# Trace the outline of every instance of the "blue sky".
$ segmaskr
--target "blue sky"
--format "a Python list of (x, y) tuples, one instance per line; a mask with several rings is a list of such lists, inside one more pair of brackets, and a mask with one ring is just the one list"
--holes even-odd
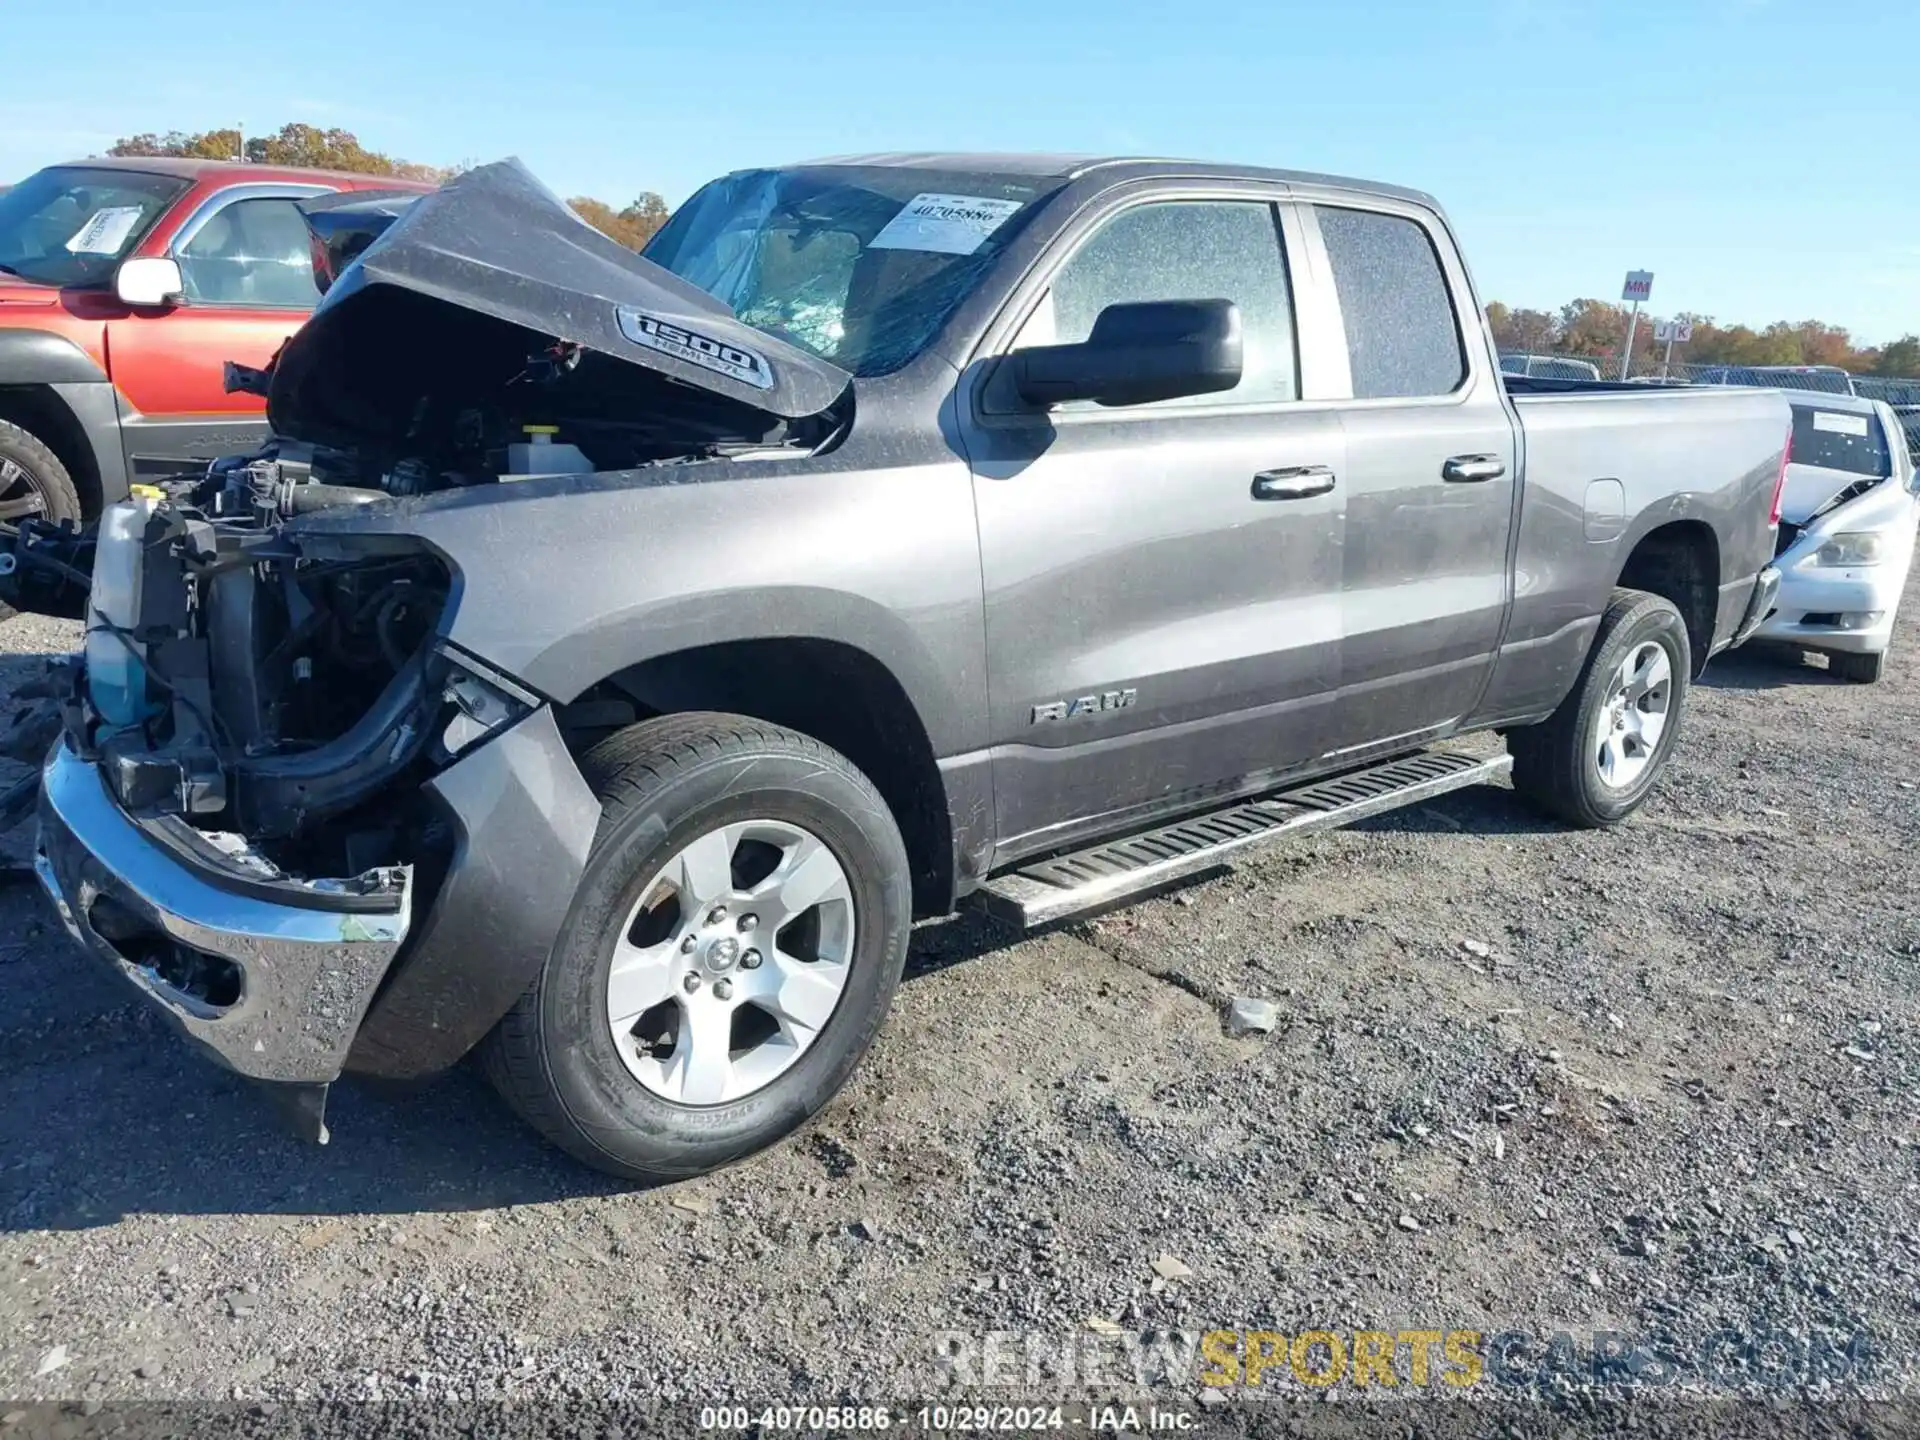
[(1485, 297), (1544, 307), (1581, 294), (1615, 299), (1626, 268), (1655, 270), (1654, 312), (1688, 309), (1728, 321), (1822, 318), (1875, 342), (1920, 329), (1920, 189), (1911, 178), (1920, 139), (1920, 4), (1898, 0), (1348, 0), (1181, 3), (1176, 0), (992, 0), (886, 5), (836, 0), (736, 0), (698, 5), (568, 0), (324, 0), (320, 3), (94, 0), (82, 10), (15, 0), (4, 23), (8, 78), (0, 94), (0, 176), (16, 178), (47, 162), (98, 151), (126, 132), (245, 124), (255, 134), (292, 119), (349, 127), (369, 146), (431, 163), (520, 155), (555, 189), (621, 201), (650, 188), (677, 202), (710, 175), (741, 166), (877, 148), (1039, 149), (1184, 155), (1347, 173), (1428, 188), (1450, 209)]

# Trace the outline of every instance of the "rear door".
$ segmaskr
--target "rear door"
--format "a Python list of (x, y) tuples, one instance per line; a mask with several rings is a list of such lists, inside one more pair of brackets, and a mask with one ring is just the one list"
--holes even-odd
[(1155, 187), (1118, 190), (1082, 215), (1016, 295), (984, 353), (1083, 340), (1106, 305), (1157, 299), (1232, 299), (1243, 315), (1247, 367), (1235, 391), (1131, 407), (1061, 406), (1044, 413), (1027, 412), (992, 383), (1006, 367), (972, 366), (961, 396), (963, 439), (973, 466), (985, 592), (991, 726), (1002, 862), (1112, 823), (1114, 816), (1180, 806), (1314, 758), (1330, 743), (1326, 712), (1338, 676), (1344, 445), (1335, 413), (1304, 401), (1280, 187), (1225, 182), (1175, 194)]
[(1451, 243), (1432, 211), (1382, 198), (1344, 195), (1299, 204), (1302, 232), (1317, 269), (1328, 276), (1344, 342), (1345, 382), (1337, 408), (1344, 442), (1346, 526), (1342, 562), (1340, 699), (1336, 751), (1392, 749), (1446, 729), (1472, 711), (1491, 674), (1511, 591), (1508, 545), (1515, 507), (1517, 461), (1513, 422), (1477, 323), (1465, 324), (1455, 297), (1472, 295)]
[(186, 288), (182, 303), (162, 311), (122, 311), (106, 325), (109, 360), (116, 389), (134, 413), (124, 416), (122, 430), (130, 478), (136, 479), (252, 447), (267, 434), (262, 400), (224, 393), (224, 366), (227, 361), (262, 367), (317, 303), (308, 232), (295, 204), (298, 199), (326, 192), (326, 186), (260, 183), (228, 187), (203, 200), (180, 226), (166, 252), (179, 262)]

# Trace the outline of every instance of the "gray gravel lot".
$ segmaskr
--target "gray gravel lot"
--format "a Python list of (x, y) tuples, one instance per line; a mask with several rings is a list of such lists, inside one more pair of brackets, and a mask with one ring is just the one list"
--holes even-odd
[[(541, 1147), (466, 1069), (416, 1089), (337, 1088), (330, 1148), (302, 1148), (246, 1086), (193, 1057), (124, 985), (64, 942), (28, 884), (0, 889), (0, 1393), (26, 1400), (500, 1398), (909, 1400), (954, 1383), (937, 1360), (996, 1330), (1063, 1338), (1147, 1330), (1436, 1328), (1657, 1337), (1685, 1358), (1716, 1330), (1775, 1334), (1775, 1355), (1871, 1338), (1865, 1375), (1773, 1388), (1756, 1371), (1679, 1369), (1678, 1388), (1790, 1398), (1804, 1426), (1807, 1397), (1912, 1394), (1920, 1304), (1916, 1191), (1920, 906), (1907, 864), (1920, 834), (1920, 599), (1914, 598), (1885, 683), (1853, 688), (1777, 657), (1723, 657), (1695, 696), (1681, 756), (1653, 803), (1622, 830), (1574, 834), (1537, 820), (1502, 789), (1470, 792), (1283, 851), (1171, 897), (1018, 943), (973, 920), (922, 930), (894, 1017), (861, 1075), (808, 1135), (724, 1173), (668, 1189), (628, 1191)], [(34, 656), (74, 644), (74, 627), (24, 617), (0, 625), (0, 699)], [(1236, 994), (1278, 1002), (1273, 1034), (1231, 1037), (1222, 1021)], [(1194, 1403), (1191, 1377), (1161, 1393)]]

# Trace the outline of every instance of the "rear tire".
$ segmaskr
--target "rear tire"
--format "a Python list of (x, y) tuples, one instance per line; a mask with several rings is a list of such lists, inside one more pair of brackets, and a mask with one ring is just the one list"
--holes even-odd
[(1831, 674), (1844, 681), (1860, 684), (1868, 684), (1880, 681), (1885, 671), (1886, 652), (1870, 654), (1829, 652), (1828, 667)]
[(837, 1093), (871, 1044), (890, 1005), (904, 963), (911, 924), (910, 868), (898, 827), (872, 783), (844, 757), (812, 739), (754, 719), (699, 712), (634, 724), (586, 754), (581, 769), (603, 803), (603, 818), (568, 917), (536, 982), (482, 1044), (485, 1071), (511, 1107), (551, 1142), (592, 1167), (626, 1178), (653, 1182), (697, 1175), (753, 1153), (798, 1129)]
[[(0, 524), (18, 524), (22, 519), (70, 520), (77, 524), (83, 519), (81, 503), (72, 477), (53, 451), (31, 433), (9, 422), (0, 421)], [(0, 602), (0, 622), (18, 613)], [(0, 535), (0, 551), (11, 552), (11, 543)]]
[(1691, 654), (1685, 622), (1673, 604), (1662, 597), (1623, 588), (1614, 591), (1577, 684), (1551, 717), (1536, 725), (1514, 729), (1507, 736), (1516, 791), (1546, 813), (1578, 827), (1597, 828), (1621, 823), (1644, 802), (1673, 753), (1684, 716), (1691, 672)]

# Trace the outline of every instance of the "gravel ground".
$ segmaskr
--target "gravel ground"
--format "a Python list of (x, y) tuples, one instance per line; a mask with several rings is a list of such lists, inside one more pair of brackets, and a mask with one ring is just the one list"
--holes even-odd
[[(33, 1402), (122, 1400), (332, 1402), (384, 1399), (854, 1402), (1140, 1393), (1206, 1413), (1195, 1364), (1138, 1392), (1087, 1364), (1120, 1331), (1524, 1331), (1515, 1372), (1540, 1413), (1605, 1428), (1618, 1387), (1594, 1382), (1589, 1350), (1606, 1330), (1673, 1359), (1660, 1417), (1713, 1416), (1713, 1429), (1899, 1428), (1852, 1402), (1917, 1394), (1916, 1089), (1920, 907), (1904, 858), (1920, 838), (1920, 638), (1908, 620), (1886, 682), (1854, 688), (1780, 657), (1724, 657), (1695, 695), (1682, 752), (1654, 801), (1624, 829), (1575, 834), (1538, 821), (1502, 789), (1470, 792), (1301, 844), (1166, 899), (1017, 943), (975, 920), (922, 930), (894, 1016), (864, 1071), (808, 1135), (712, 1178), (647, 1192), (618, 1187), (541, 1147), (466, 1069), (412, 1090), (336, 1089), (330, 1148), (302, 1148), (246, 1086), (194, 1058), (121, 982), (68, 946), (24, 883), (0, 896), (0, 1393)], [(0, 626), (0, 698), (33, 656), (72, 645), (74, 628), (23, 617)], [(1253, 1397), (1366, 1399), (1350, 1381), (1315, 1390), (1279, 1367), (1212, 1415), (1261, 1415)], [(1234, 995), (1277, 1002), (1272, 1034), (1231, 1036), (1222, 1019)], [(1717, 1330), (1773, 1339), (1742, 1368), (1730, 1342), (1698, 1364)], [(986, 1369), (987, 1332), (1016, 1332), (1010, 1376)], [(1831, 1364), (1859, 1335), (1870, 1348), (1853, 1372)]]

